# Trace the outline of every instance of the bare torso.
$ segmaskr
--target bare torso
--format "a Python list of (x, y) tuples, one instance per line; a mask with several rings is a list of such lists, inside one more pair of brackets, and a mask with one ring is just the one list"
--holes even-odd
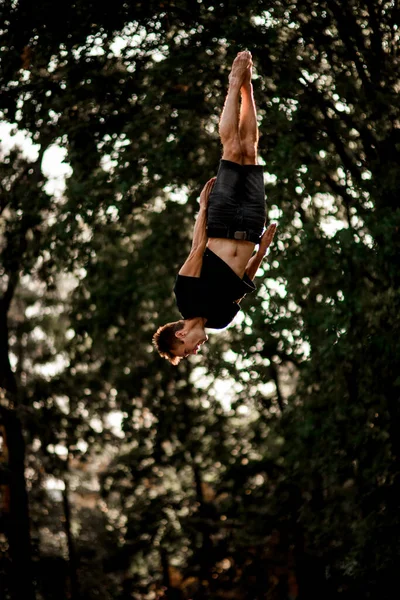
[(243, 278), (247, 264), (253, 253), (255, 247), (254, 243), (248, 241), (222, 238), (208, 238), (207, 247), (227, 263), (236, 274), (241, 278)]

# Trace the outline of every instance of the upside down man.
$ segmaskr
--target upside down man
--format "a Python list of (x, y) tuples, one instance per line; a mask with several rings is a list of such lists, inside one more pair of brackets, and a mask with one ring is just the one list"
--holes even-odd
[(208, 338), (204, 328), (223, 329), (233, 320), (240, 308), (240, 301), (248, 293), (255, 291), (254, 277), (274, 237), (276, 225), (272, 224), (264, 231), (266, 211), (262, 165), (257, 165), (258, 129), (252, 83), (252, 57), (249, 51), (239, 52), (233, 63), (229, 79), (228, 91), (219, 125), (219, 132), (223, 148), (223, 153), (217, 176), (207, 182), (200, 195), (200, 208), (195, 224), (190, 254), (178, 273), (174, 289), (178, 308), (183, 319), (159, 327), (153, 338), (153, 342), (160, 355), (174, 365), (190, 354), (197, 354), (201, 346)]

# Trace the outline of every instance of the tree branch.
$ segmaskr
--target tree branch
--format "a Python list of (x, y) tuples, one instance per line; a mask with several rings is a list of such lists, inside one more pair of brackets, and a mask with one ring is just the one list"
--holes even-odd
[(370, 61), (371, 69), (371, 75), (373, 75), (376, 84), (380, 84), (382, 68), (385, 63), (385, 56), (382, 45), (382, 38), (379, 23), (381, 15), (377, 15), (376, 9), (379, 4), (371, 2), (371, 0), (366, 0), (366, 3), (370, 17), (370, 22), (372, 29), (371, 41), (372, 61)]
[(18, 272), (12, 272), (9, 277), (7, 288), (3, 296), (0, 300), (1, 310), (7, 313), (9, 309), (15, 290), (19, 280)]
[[(345, 4), (337, 4), (335, 0), (328, 0), (327, 4), (330, 8), (336, 20), (336, 21), (340, 35), (351, 58), (355, 66), (361, 80), (366, 89), (371, 90), (371, 83), (364, 68), (364, 63), (360, 60), (361, 52), (361, 48), (365, 49), (362, 36), (357, 31), (358, 26), (354, 19), (354, 15), (351, 13), (345, 12)], [(349, 34), (350, 29), (353, 31), (355, 40), (352, 40)], [(357, 48), (356, 43), (357, 39), (361, 47)]]

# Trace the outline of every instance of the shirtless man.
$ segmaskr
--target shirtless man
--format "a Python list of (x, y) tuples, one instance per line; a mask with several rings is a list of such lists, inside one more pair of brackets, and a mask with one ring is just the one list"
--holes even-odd
[[(233, 63), (229, 79), (228, 91), (219, 126), (219, 132), (223, 148), (222, 158), (217, 176), (207, 182), (200, 195), (200, 209), (195, 223), (191, 252), (179, 271), (174, 289), (178, 307), (183, 319), (160, 327), (152, 338), (157, 351), (172, 364), (176, 365), (186, 356), (198, 353), (200, 346), (209, 339), (204, 328), (223, 329), (230, 323), (240, 309), (239, 302), (246, 294), (256, 290), (253, 279), (273, 239), (276, 225), (272, 223), (263, 233), (266, 214), (262, 166), (257, 164), (258, 130), (251, 78), (252, 74), (252, 57), (249, 51), (239, 52)], [(241, 96), (241, 105), (239, 114), (239, 100)], [(256, 244), (258, 248), (254, 254)]]

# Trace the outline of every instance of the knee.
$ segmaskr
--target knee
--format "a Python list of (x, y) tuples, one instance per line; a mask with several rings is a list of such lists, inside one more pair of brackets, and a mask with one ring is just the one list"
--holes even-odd
[(247, 142), (241, 143), (241, 152), (244, 165), (245, 164), (256, 164), (257, 160), (257, 145), (254, 141), (252, 142)]
[(223, 159), (227, 160), (241, 164), (242, 162), (242, 150), (239, 142), (235, 140), (228, 140), (223, 143)]

